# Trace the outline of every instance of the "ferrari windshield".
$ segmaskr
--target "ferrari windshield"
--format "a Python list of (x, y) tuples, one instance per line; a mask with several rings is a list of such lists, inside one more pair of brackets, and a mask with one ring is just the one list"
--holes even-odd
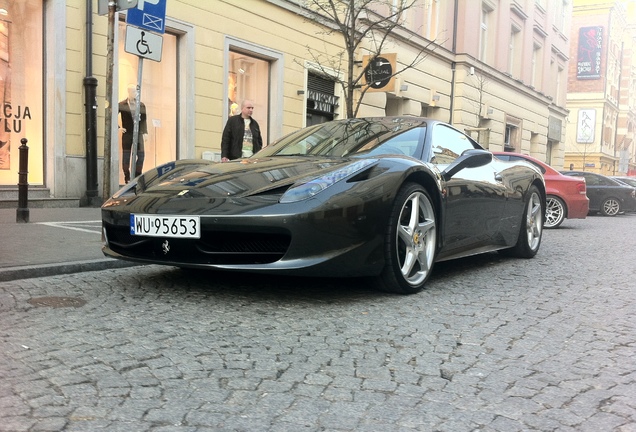
[(412, 156), (416, 156), (419, 146), (423, 141), (426, 124), (419, 119), (410, 120), (402, 118), (392, 119), (359, 119), (336, 121), (329, 122), (302, 129), (284, 137), (258, 152), (254, 157), (303, 155), (312, 156), (340, 157), (361, 155), (374, 156), (385, 154), (394, 154)]

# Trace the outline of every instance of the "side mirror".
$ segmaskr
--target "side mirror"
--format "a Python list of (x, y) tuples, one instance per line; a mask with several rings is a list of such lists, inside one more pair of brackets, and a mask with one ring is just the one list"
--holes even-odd
[(443, 178), (447, 181), (464, 168), (474, 168), (486, 165), (492, 161), (493, 155), (489, 151), (481, 149), (471, 149), (465, 151), (451, 164), (441, 173)]

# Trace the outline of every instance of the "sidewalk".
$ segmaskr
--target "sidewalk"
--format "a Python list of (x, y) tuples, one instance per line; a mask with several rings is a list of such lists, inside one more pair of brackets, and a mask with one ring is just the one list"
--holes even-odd
[(31, 208), (29, 212), (29, 223), (16, 223), (17, 209), (0, 209), (0, 282), (19, 279), (132, 266), (132, 263), (105, 257), (101, 250), (101, 210), (97, 208)]

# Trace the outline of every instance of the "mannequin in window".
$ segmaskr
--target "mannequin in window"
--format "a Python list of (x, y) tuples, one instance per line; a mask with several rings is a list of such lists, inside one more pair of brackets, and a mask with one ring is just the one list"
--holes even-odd
[[(125, 184), (130, 181), (130, 170), (132, 147), (134, 139), (134, 114), (136, 107), (136, 94), (137, 96), (136, 86), (132, 84), (128, 86), (128, 97), (119, 103), (119, 113), (121, 122), (122, 140), (122, 166)], [(136, 156), (134, 177), (138, 176), (142, 173), (144, 158), (144, 141), (148, 134), (146, 116), (146, 108), (144, 103), (140, 103), (140, 113), (138, 141), (138, 146)]]

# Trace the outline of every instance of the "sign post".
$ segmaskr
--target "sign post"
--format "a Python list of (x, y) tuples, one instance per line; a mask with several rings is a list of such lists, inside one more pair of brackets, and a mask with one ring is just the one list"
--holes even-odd
[(141, 93), (143, 62), (144, 58), (159, 62), (161, 61), (163, 39), (161, 35), (165, 32), (165, 22), (166, 0), (137, 0), (137, 6), (128, 10), (126, 21), (128, 25), (126, 30), (125, 51), (138, 56), (138, 73), (136, 91), (135, 109), (131, 161), (131, 168), (136, 175), (136, 163), (139, 140), (139, 131), (141, 115)]
[[(139, 0), (114, 0), (115, 5), (115, 11), (119, 11), (128, 9), (136, 6), (138, 1)], [(98, 0), (98, 15), (107, 15), (109, 7), (109, 1), (114, 1), (112, 0)]]

